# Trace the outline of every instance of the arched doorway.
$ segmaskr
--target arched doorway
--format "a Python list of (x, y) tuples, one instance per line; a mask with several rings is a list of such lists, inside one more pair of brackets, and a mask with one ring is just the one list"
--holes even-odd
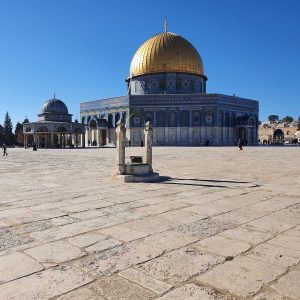
[(38, 148), (47, 148), (49, 144), (50, 136), (50, 132), (46, 126), (41, 126), (36, 130), (37, 134), (37, 139), (36, 143)]
[(280, 144), (284, 143), (284, 132), (280, 129), (276, 129), (273, 134), (273, 143), (276, 144)]
[(61, 126), (56, 129), (56, 133), (53, 138), (54, 138), (54, 145), (57, 147), (61, 148), (65, 148), (67, 144), (67, 137), (68, 131), (65, 127)]
[(97, 146), (98, 142), (97, 133), (98, 126), (97, 128), (97, 123), (95, 119), (91, 119), (91, 121), (89, 123), (89, 129), (88, 144), (90, 146)]

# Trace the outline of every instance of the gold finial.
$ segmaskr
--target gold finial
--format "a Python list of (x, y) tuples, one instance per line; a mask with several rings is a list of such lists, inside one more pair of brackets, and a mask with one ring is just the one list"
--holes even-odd
[(164, 32), (168, 32), (168, 28), (167, 19), (165, 16), (164, 25)]

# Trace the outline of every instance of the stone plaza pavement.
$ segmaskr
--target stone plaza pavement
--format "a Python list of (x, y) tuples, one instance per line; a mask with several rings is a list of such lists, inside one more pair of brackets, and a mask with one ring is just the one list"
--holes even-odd
[[(125, 184), (111, 178), (114, 169), (115, 149), (104, 148), (90, 149), (40, 150), (8, 149), (8, 157), (0, 156), (0, 300), (26, 299), (93, 300), (111, 299), (212, 300), (252, 299), (261, 300), (300, 299), (300, 147), (246, 147), (243, 153), (232, 147), (154, 147), (153, 168), (164, 178), (160, 183), (135, 183)], [(127, 155), (142, 154), (142, 148), (129, 148)]]

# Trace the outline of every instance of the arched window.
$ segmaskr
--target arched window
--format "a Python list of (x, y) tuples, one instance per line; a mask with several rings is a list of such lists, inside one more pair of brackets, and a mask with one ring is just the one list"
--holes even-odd
[(146, 122), (151, 121), (152, 121), (152, 113), (151, 112), (147, 112), (146, 115)]
[(83, 115), (81, 122), (83, 125), (85, 122), (85, 117)]
[(56, 131), (56, 132), (61, 133), (67, 133), (68, 131), (65, 127), (61, 126), (57, 128)]
[(170, 112), (168, 118), (168, 126), (171, 127), (176, 127), (176, 112)]
[(163, 127), (165, 126), (165, 122), (164, 113), (162, 112), (158, 112), (157, 115), (157, 126), (159, 127)]
[(120, 119), (120, 115), (118, 112), (115, 116), (115, 127), (118, 127), (116, 125), (117, 123)]
[(229, 114), (230, 113), (226, 112), (225, 117), (225, 124), (228, 128), (229, 124)]
[(193, 122), (194, 126), (199, 126), (200, 124), (200, 113), (198, 112), (194, 112), (193, 115)]
[(183, 127), (188, 127), (189, 125), (189, 111), (180, 111), (180, 125)]
[(89, 126), (91, 129), (97, 129), (97, 125), (96, 120), (95, 121), (94, 119), (90, 121)]
[(48, 132), (49, 131), (47, 127), (46, 126), (42, 126), (38, 128), (37, 131), (38, 132)]
[(206, 114), (206, 123), (212, 123), (213, 119), (213, 113), (210, 111), (209, 110)]
[(113, 127), (113, 118), (112, 114), (109, 114), (108, 117), (108, 127), (111, 128)]

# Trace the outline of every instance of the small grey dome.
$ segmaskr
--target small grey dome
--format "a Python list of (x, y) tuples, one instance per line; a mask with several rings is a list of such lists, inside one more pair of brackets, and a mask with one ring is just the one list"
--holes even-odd
[(68, 114), (68, 109), (64, 102), (61, 101), (61, 100), (54, 98), (45, 102), (42, 109), (42, 113), (60, 114), (62, 114), (63, 115)]

